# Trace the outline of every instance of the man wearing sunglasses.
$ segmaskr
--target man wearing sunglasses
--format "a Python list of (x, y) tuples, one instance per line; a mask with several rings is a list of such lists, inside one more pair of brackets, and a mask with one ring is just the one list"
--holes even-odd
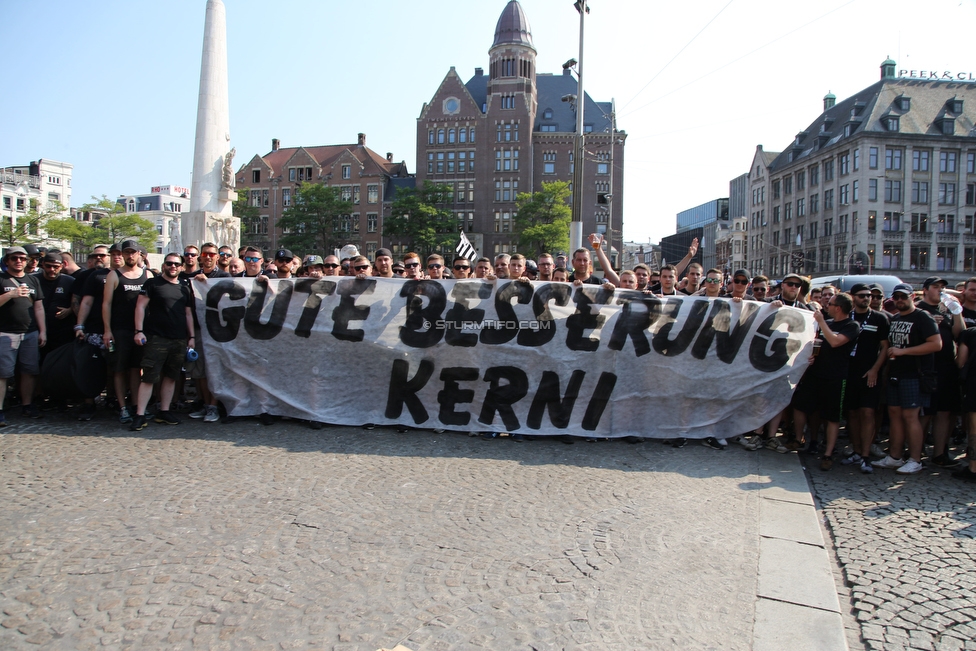
[(242, 258), (244, 263), (244, 272), (238, 277), (250, 277), (255, 278), (263, 274), (263, 254), (258, 248), (248, 246), (245, 250)]
[(194, 245), (188, 245), (184, 247), (183, 256), (185, 263), (182, 271), (179, 277), (181, 281), (187, 281), (199, 272), (200, 250)]
[(208, 278), (220, 278), (231, 277), (228, 272), (220, 268), (219, 263), (219, 253), (216, 244), (208, 242), (200, 246), (199, 266), (196, 275)]
[(338, 276), (340, 264), (339, 260), (335, 255), (331, 255), (324, 258), (323, 269), (323, 276)]
[(746, 292), (749, 286), (751, 277), (745, 269), (740, 269), (735, 271), (729, 285), (729, 298), (738, 302), (746, 298)]
[[(46, 323), (43, 304), (43, 293), (38, 276), (24, 272), (29, 260), (27, 252), (23, 247), (13, 246), (6, 251), (5, 261), (8, 271), (0, 275), (0, 286), (2, 290), (0, 297), (0, 399), (5, 399), (8, 381), (20, 367), (20, 385), (23, 415), (33, 418), (41, 418), (41, 414), (32, 400), (37, 377), (40, 373), (39, 358), (39, 348), (46, 345)], [(0, 402), (0, 426), (6, 425)]]
[(423, 275), (422, 271), (420, 268), (421, 264), (419, 255), (415, 253), (411, 252), (405, 255), (403, 260), (404, 270), (403, 276), (405, 279), (416, 280), (422, 279)]
[(443, 279), (444, 261), (443, 257), (437, 254), (433, 254), (428, 256), (426, 265), (428, 278), (433, 279)]
[(147, 426), (146, 409), (153, 392), (153, 384), (160, 382), (160, 409), (154, 417), (154, 422), (170, 425), (177, 425), (181, 422), (170, 411), (177, 380), (180, 376), (188, 348), (195, 348), (196, 343), (193, 333), (193, 295), (189, 287), (178, 279), (184, 262), (178, 253), (169, 253), (165, 257), (160, 276), (155, 276), (145, 282), (136, 303), (134, 344), (143, 348), (141, 365), (142, 377), (139, 385), (136, 414), (130, 426), (131, 431), (140, 431)]
[(859, 328), (858, 340), (850, 360), (844, 407), (848, 408), (847, 427), (853, 453), (840, 461), (844, 465), (856, 464), (862, 473), (868, 474), (874, 472), (869, 460), (871, 446), (874, 440), (877, 410), (880, 404), (881, 392), (880, 371), (887, 357), (889, 325), (889, 319), (885, 313), (870, 309), (872, 291), (866, 284), (858, 283), (850, 288), (855, 307), (852, 317)]
[(452, 264), (454, 279), (466, 279), (471, 278), (472, 270), (470, 261), (467, 258), (459, 257), (454, 259)]
[(372, 274), (372, 265), (366, 257), (362, 255), (357, 255), (350, 260), (350, 273), (359, 279), (364, 279), (370, 277)]
[(779, 300), (773, 304), (779, 307), (784, 306), (795, 307), (801, 309), (813, 310), (810, 306), (800, 300), (800, 293), (803, 286), (803, 279), (797, 274), (791, 273), (786, 275), (781, 283), (781, 294)]
[(290, 250), (282, 248), (278, 250), (275, 255), (275, 264), (276, 272), (265, 271), (265, 275), (270, 278), (275, 278), (284, 279), (293, 277), (292, 270), (293, 269), (292, 262), (295, 256)]
[(377, 277), (390, 278), (394, 277), (392, 266), (393, 262), (392, 252), (386, 248), (381, 248), (376, 251), (374, 258), (374, 271), (373, 275)]
[(720, 270), (713, 268), (707, 271), (703, 280), (703, 288), (698, 292), (709, 298), (717, 298), (721, 296), (722, 289), (723, 275)]
[[(889, 332), (887, 401), (890, 424), (889, 455), (871, 464), (876, 468), (893, 468), (902, 474), (913, 474), (922, 470), (921, 459), (923, 448), (923, 435), (919, 411), (930, 404), (930, 396), (922, 391), (920, 374), (934, 371), (934, 356), (942, 347), (942, 338), (934, 319), (928, 312), (916, 308), (913, 299), (913, 287), (902, 282), (893, 288), (892, 297), (898, 312), (891, 320)], [(906, 441), (910, 458), (906, 463), (901, 460)]]
[(216, 263), (218, 268), (229, 273), (230, 273), (230, 262), (234, 257), (232, 249), (228, 246), (224, 245), (219, 248), (218, 255)]
[(768, 302), (767, 296), (769, 281), (767, 277), (763, 275), (753, 277), (752, 281), (751, 296), (746, 297), (759, 302)]
[(48, 253), (42, 258), (41, 265), (42, 273), (38, 276), (44, 297), (43, 302), (47, 325), (48, 343), (41, 352), (40, 359), (42, 366), (45, 354), (73, 340), (73, 312), (71, 306), (71, 290), (75, 279), (65, 273), (61, 255), (54, 253)]

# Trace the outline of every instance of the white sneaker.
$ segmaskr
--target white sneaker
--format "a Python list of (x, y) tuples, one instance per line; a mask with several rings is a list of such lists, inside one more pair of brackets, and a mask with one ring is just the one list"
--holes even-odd
[(198, 410), (194, 412), (189, 413), (188, 416), (193, 419), (202, 419), (206, 417), (207, 413), (207, 406), (205, 405)]
[[(219, 421), (220, 418), (218, 409), (216, 405), (207, 405), (205, 408), (205, 416), (203, 417), (203, 421), (208, 423), (215, 422)], [(193, 417), (192, 413), (190, 417)]]
[(885, 455), (882, 459), (873, 461), (871, 465), (877, 468), (885, 468), (890, 469), (895, 468), (899, 468), (905, 463), (899, 459), (895, 459), (888, 455)]
[(924, 467), (920, 462), (913, 459), (908, 459), (910, 460), (902, 465), (896, 471), (897, 473), (904, 474), (913, 474), (917, 473), (923, 469)]

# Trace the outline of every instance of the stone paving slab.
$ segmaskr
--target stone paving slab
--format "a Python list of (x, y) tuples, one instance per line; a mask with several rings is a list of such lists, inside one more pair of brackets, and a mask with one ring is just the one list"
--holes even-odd
[(847, 647), (843, 632), (841, 616), (835, 612), (808, 608), (776, 600), (762, 599), (757, 605), (757, 631), (752, 651), (822, 651), (826, 649), (842, 649)]
[(809, 545), (824, 547), (824, 540), (815, 509), (807, 505), (771, 499), (763, 499), (760, 504), (761, 511), (760, 520), (760, 535), (766, 538), (770, 538), (793, 541)]
[(763, 537), (760, 542), (759, 587), (758, 592), (759, 596), (802, 606), (839, 613), (840, 609), (827, 554), (823, 547), (787, 540)]
[(488, 441), (455, 434), (334, 428), (312, 431), (298, 423), (160, 426), (131, 434), (110, 421), (63, 422), (13, 423), (0, 436), (0, 500), (0, 649), (234, 648), (372, 650), (401, 644), (414, 651), (458, 649), (751, 649), (763, 635), (757, 604), (761, 503), (770, 488), (789, 495), (798, 485), (786, 459), (770, 461), (780, 467), (775, 478), (759, 471), (772, 452), (716, 451), (695, 444), (679, 449), (653, 444)]

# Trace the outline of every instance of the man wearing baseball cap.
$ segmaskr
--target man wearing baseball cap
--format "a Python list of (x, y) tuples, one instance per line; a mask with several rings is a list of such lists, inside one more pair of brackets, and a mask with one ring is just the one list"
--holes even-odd
[(270, 277), (281, 278), (283, 279), (292, 277), (292, 262), (295, 256), (290, 250), (282, 248), (276, 251), (275, 258), (275, 265), (277, 269), (276, 275), (266, 274)]
[(386, 248), (381, 248), (376, 251), (374, 258), (374, 271), (373, 275), (377, 277), (391, 278), (394, 276), (392, 267), (393, 263), (393, 256), (391, 251)]
[[(923, 448), (923, 435), (920, 417), (920, 409), (929, 405), (930, 395), (922, 391), (921, 375), (934, 372), (934, 356), (942, 347), (942, 339), (935, 321), (928, 312), (917, 309), (913, 301), (913, 288), (910, 284), (900, 283), (893, 288), (892, 297), (898, 312), (891, 320), (889, 333), (887, 402), (890, 422), (889, 455), (872, 463), (875, 468), (891, 468), (902, 474), (913, 474), (922, 470), (921, 459)], [(902, 455), (906, 440), (910, 458), (908, 462), (902, 462)]]
[[(18, 366), (21, 372), (20, 385), (23, 415), (33, 418), (41, 418), (41, 414), (32, 400), (37, 377), (40, 373), (39, 362), (39, 348), (46, 344), (46, 323), (43, 305), (43, 294), (38, 277), (24, 272), (28, 262), (28, 254), (24, 247), (14, 246), (7, 249), (4, 259), (8, 272), (0, 274), (0, 354), (0, 401), (6, 396), (8, 380), (13, 377)], [(6, 423), (0, 402), (0, 428)]]

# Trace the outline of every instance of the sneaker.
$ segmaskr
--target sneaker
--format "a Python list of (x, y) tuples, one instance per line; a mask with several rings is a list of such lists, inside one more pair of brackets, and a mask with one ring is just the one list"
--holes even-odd
[(677, 438), (673, 439), (671, 445), (675, 448), (681, 448), (685, 446), (687, 442), (686, 438)]
[(218, 409), (216, 405), (207, 405), (205, 409), (206, 413), (203, 419), (203, 421), (207, 423), (218, 422), (220, 418)]
[(148, 424), (147, 419), (145, 415), (140, 415), (136, 414), (133, 418), (129, 428), (130, 431), (140, 431), (144, 429)]
[(645, 437), (633, 436), (627, 436), (624, 440), (629, 444), (639, 444), (645, 441)]
[(774, 437), (767, 440), (764, 445), (765, 448), (779, 453), (786, 453), (790, 451), (778, 438)]
[[(959, 479), (965, 481), (976, 482), (976, 472), (971, 471), (968, 466), (964, 466), (964, 467), (951, 473), (953, 478)], [(0, 414), (0, 419), (2, 419), (2, 414)]]
[(833, 463), (833, 459), (831, 455), (826, 455), (821, 458), (820, 469), (823, 471), (827, 471), (831, 470)]
[(375, 429), (375, 424), (371, 423), (365, 423), (362, 427), (362, 429), (367, 430), (371, 430)]
[(36, 405), (32, 403), (33, 404), (26, 405), (22, 407), (22, 414), (26, 417), (32, 418), (36, 419), (43, 418), (43, 414), (39, 411)]
[(127, 407), (122, 407), (119, 411), (119, 420), (121, 424), (131, 423), (134, 420), (130, 411)]
[(714, 437), (708, 437), (702, 440), (702, 445), (713, 449), (720, 450), (725, 450), (727, 446)]
[(158, 423), (169, 425), (178, 425), (182, 422), (178, 418), (174, 417), (170, 411), (160, 411), (155, 414), (154, 421)]
[(496, 438), (500, 435), (496, 432), (482, 432), (480, 436), (481, 436), (482, 439), (488, 440)]
[(190, 413), (187, 415), (192, 419), (204, 419), (207, 415), (208, 411), (208, 407), (209, 406), (205, 405), (198, 410)]
[(874, 469), (867, 459), (862, 459), (860, 466), (861, 473), (866, 474), (873, 474)]
[(94, 403), (84, 403), (81, 407), (78, 413), (78, 417), (77, 417), (79, 421), (91, 421), (95, 414), (96, 408)]
[(274, 424), (274, 418), (271, 414), (267, 413), (262, 413), (257, 417), (260, 423), (265, 426), (269, 426)]
[(796, 452), (800, 451), (803, 445), (795, 439), (790, 439), (783, 444), (787, 449), (787, 450), (792, 452), (796, 451)]
[(947, 452), (943, 453), (930, 459), (930, 462), (940, 467), (947, 468), (952, 468), (957, 466), (958, 462), (949, 456)]
[(523, 442), (527, 439), (525, 439), (525, 435), (521, 434), (513, 434), (509, 437), (512, 441), (517, 442)]
[(859, 464), (864, 460), (858, 453), (853, 453), (848, 456), (840, 460), (840, 465), (846, 465)]
[(913, 459), (910, 459), (900, 466), (896, 471), (897, 473), (904, 474), (914, 474), (920, 472), (925, 467), (920, 462)]
[(882, 459), (874, 461), (870, 464), (875, 468), (892, 469), (900, 468), (905, 463), (899, 459), (895, 459), (888, 455), (885, 455)]
[(755, 451), (762, 447), (761, 437), (757, 436), (747, 437), (749, 436), (742, 436), (739, 440), (740, 445), (745, 449), (751, 451)]

